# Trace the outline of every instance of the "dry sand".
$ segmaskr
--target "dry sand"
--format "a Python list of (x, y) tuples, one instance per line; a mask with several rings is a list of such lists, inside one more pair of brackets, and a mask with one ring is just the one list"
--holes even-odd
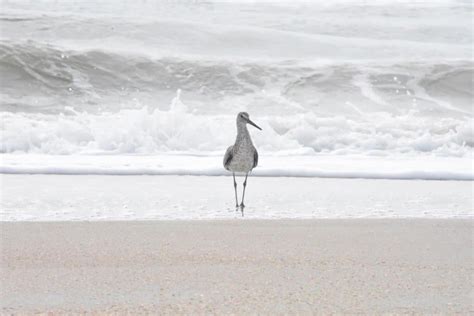
[(35, 222), (1, 223), (1, 282), (0, 305), (2, 313), (60, 312), (177, 313), (267, 313), (398, 313), (473, 313), (473, 222), (469, 220), (390, 220), (273, 220), (108, 222), (67, 222), (45, 223)]

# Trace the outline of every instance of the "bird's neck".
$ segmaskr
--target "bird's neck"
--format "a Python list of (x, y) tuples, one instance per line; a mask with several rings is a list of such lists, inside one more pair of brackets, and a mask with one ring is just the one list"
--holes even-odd
[(240, 140), (245, 140), (251, 143), (252, 143), (250, 135), (247, 128), (246, 124), (237, 124), (237, 135), (236, 142), (238, 142)]

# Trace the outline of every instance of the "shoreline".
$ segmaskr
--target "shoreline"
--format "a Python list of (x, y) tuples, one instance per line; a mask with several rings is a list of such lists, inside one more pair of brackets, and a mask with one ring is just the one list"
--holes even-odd
[[(352, 155), (333, 156), (322, 154), (316, 155), (261, 155), (260, 164), (251, 174), (256, 177), (274, 177), (348, 179), (452, 181), (474, 181), (474, 174), (471, 167), (473, 161), (468, 157), (458, 157), (406, 156), (387, 157)], [(64, 175), (159, 176), (229, 176), (233, 175), (222, 167), (222, 153), (205, 155), (167, 154), (139, 155), (79, 155), (13, 154), (1, 154), (0, 159), (0, 173), (6, 175)]]
[(0, 222), (0, 244), (2, 252), (0, 305), (2, 313), (33, 313), (38, 312), (69, 313), (142, 313), (159, 312), (163, 314), (209, 313), (213, 314), (286, 313), (468, 313), (474, 310), (472, 303), (473, 247), (472, 241), (474, 222), (468, 219), (316, 219), (260, 220), (247, 220), (55, 222)]

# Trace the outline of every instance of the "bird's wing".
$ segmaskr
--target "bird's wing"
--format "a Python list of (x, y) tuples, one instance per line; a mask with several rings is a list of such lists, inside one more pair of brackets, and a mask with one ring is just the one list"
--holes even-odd
[(224, 168), (228, 169), (228, 165), (229, 165), (233, 157), (233, 146), (230, 146), (226, 151), (225, 155), (224, 156), (223, 162)]
[(258, 164), (258, 154), (257, 150), (254, 150), (254, 157), (253, 168), (255, 168)]

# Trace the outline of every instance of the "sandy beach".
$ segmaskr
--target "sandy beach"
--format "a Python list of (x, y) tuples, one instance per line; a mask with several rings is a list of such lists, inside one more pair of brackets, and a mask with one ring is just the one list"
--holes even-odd
[(312, 313), (468, 313), (473, 312), (473, 224), (471, 220), (441, 219), (352, 219), (348, 220), (250, 220), (111, 222), (1, 222), (1, 281), (0, 303), (2, 314), (43, 312), (142, 313), (183, 314)]

